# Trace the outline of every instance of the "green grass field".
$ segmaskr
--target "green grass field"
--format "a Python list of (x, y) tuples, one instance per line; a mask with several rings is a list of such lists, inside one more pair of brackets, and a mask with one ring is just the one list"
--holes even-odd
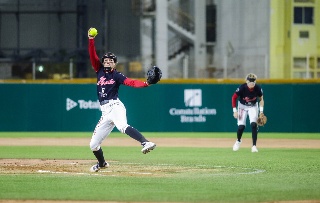
[[(272, 149), (266, 148), (256, 153), (251, 153), (249, 149), (244, 149), (234, 153), (230, 148), (218, 148), (158, 147), (148, 155), (143, 155), (138, 147), (105, 147), (104, 151), (107, 159), (112, 159), (111, 167), (126, 167), (132, 165), (145, 167), (146, 171), (154, 167), (165, 175), (157, 176), (146, 176), (142, 175), (136, 176), (117, 176), (81, 174), (45, 174), (40, 173), (20, 174), (5, 174), (0, 172), (0, 199), (47, 200), (81, 200), (104, 201), (137, 202), (263, 202), (286, 201), (316, 200), (320, 202), (320, 145), (318, 149)], [(59, 146), (0, 146), (0, 159), (53, 159), (88, 160), (89, 165), (95, 160), (88, 146), (73, 147)], [(217, 138), (234, 138), (234, 133), (153, 133), (149, 132), (144, 134), (147, 138), (162, 137)], [(91, 133), (31, 133), (0, 132), (0, 138), (43, 137), (70, 137), (77, 138), (90, 137)], [(320, 139), (320, 133), (307, 134), (301, 133), (263, 133), (264, 138), (307, 139)], [(121, 133), (113, 133), (111, 137), (122, 137)]]

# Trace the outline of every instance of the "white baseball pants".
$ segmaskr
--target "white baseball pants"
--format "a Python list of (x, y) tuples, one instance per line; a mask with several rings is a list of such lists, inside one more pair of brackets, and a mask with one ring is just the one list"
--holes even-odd
[(127, 127), (128, 127), (126, 113), (126, 109), (123, 103), (118, 99), (119, 100), (110, 100), (109, 103), (105, 104), (101, 106), (102, 115), (96, 126), (91, 139), (90, 143), (90, 147), (92, 151), (96, 151), (100, 149), (100, 146), (104, 139), (106, 139), (111, 132), (114, 128), (116, 126), (119, 131), (123, 133), (124, 133)]

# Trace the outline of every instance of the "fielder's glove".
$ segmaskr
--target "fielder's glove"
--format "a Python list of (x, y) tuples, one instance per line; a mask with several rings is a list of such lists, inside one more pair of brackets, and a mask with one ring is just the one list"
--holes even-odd
[(267, 117), (262, 113), (261, 113), (258, 118), (257, 121), (257, 125), (260, 126), (264, 126), (267, 122)]
[(150, 68), (147, 73), (147, 80), (148, 84), (155, 84), (160, 81), (160, 80), (162, 76), (162, 71), (156, 66), (154, 66)]

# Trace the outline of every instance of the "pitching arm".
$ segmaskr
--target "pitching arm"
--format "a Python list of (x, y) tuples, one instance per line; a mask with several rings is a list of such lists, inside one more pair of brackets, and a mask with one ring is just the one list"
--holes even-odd
[(101, 67), (101, 63), (98, 56), (97, 56), (94, 43), (94, 38), (90, 37), (89, 38), (89, 48), (88, 46), (89, 53), (91, 64), (93, 68), (96, 72), (98, 72), (100, 67)]

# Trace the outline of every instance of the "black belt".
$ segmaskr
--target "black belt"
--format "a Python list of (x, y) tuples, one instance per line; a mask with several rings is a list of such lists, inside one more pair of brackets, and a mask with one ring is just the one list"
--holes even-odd
[(109, 100), (104, 100), (100, 102), (100, 105), (103, 105), (108, 103), (113, 100), (114, 100), (116, 99), (111, 99)]
[(251, 107), (255, 106), (255, 104), (247, 105), (249, 104), (243, 104), (246, 106)]

